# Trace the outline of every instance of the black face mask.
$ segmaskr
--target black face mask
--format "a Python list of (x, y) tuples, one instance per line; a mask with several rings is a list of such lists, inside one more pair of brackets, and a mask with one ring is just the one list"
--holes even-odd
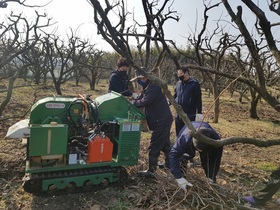
[(178, 77), (179, 79), (179, 80), (183, 81), (184, 79), (184, 75)]
[(125, 71), (119, 71), (119, 73), (122, 77), (127, 75), (127, 72)]
[(138, 78), (137, 82), (139, 85), (144, 86), (145, 84), (145, 82), (139, 79)]
[(140, 83), (143, 83), (141, 84), (144, 89), (147, 87), (150, 82), (150, 80), (148, 78), (145, 82), (141, 81)]

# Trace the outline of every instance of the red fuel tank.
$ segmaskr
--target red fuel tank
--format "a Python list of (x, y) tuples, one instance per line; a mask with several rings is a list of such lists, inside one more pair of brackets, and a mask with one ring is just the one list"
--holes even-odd
[(88, 154), (87, 161), (88, 163), (101, 162), (107, 162), (112, 161), (113, 144), (109, 138), (107, 136), (103, 135), (97, 135), (90, 141), (88, 141)]

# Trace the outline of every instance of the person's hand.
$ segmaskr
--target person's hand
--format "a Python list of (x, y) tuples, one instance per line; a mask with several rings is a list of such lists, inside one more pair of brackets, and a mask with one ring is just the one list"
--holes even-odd
[(192, 187), (193, 185), (184, 178), (183, 177), (179, 179), (176, 179), (177, 182), (179, 187), (185, 191), (187, 191), (187, 186)]
[(137, 99), (138, 98), (138, 94), (136, 93), (132, 93), (132, 97), (133, 99)]
[(134, 104), (135, 100), (132, 98), (130, 98), (129, 102), (132, 104)]
[(204, 121), (203, 120), (203, 115), (201, 114), (196, 114), (196, 116), (195, 121), (200, 122)]

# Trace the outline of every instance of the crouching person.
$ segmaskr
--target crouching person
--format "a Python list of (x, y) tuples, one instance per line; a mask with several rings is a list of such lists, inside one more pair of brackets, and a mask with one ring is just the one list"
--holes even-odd
[[(176, 180), (180, 188), (184, 189), (185, 191), (187, 186), (192, 186), (192, 184), (185, 179), (182, 174), (181, 167), (186, 168), (184, 165), (188, 162), (185, 160), (189, 160), (195, 157), (196, 150), (198, 151), (200, 156), (201, 164), (206, 176), (210, 182), (216, 182), (216, 176), (219, 170), (223, 151), (223, 147), (219, 147), (217, 148), (213, 146), (200, 142), (190, 136), (188, 127), (184, 126), (180, 132), (175, 143), (172, 148), (169, 155), (170, 163), (170, 169)], [(217, 140), (221, 138), (217, 133), (208, 123), (204, 122), (192, 122), (193, 126), (197, 129), (198, 132), (208, 137)]]

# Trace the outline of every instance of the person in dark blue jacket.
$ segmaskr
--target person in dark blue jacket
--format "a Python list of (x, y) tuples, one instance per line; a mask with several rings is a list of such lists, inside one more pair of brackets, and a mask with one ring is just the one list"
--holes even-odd
[(114, 91), (118, 93), (120, 93), (124, 96), (130, 97), (133, 93), (129, 90), (128, 85), (128, 76), (127, 71), (129, 67), (129, 65), (126, 60), (125, 58), (120, 58), (117, 63), (117, 69), (112, 71), (111, 75), (109, 79), (109, 88), (108, 92)]
[[(249, 203), (254, 206), (259, 206), (264, 205), (267, 201), (271, 199), (276, 192), (280, 189), (280, 166), (279, 168), (275, 170), (271, 173), (269, 182), (267, 184), (263, 189), (259, 191), (257, 195), (253, 196), (247, 196), (243, 197), (243, 200)], [(277, 201), (280, 202), (280, 199)]]
[[(193, 79), (190, 75), (189, 69), (187, 67), (183, 66), (179, 68), (177, 73), (179, 80), (176, 85), (174, 97), (176, 102), (182, 107), (182, 109), (188, 116), (191, 121), (195, 121), (196, 117), (203, 118), (202, 113), (202, 98), (200, 85), (197, 80)], [(177, 137), (180, 131), (184, 126), (185, 125), (181, 118), (177, 115), (175, 118), (175, 125), (176, 133)], [(199, 120), (202, 121), (202, 119)]]
[[(186, 169), (186, 166), (183, 165), (187, 163), (186, 160), (190, 160), (195, 157), (196, 150), (200, 155), (200, 159), (202, 167), (204, 170), (206, 176), (210, 182), (216, 182), (216, 176), (219, 170), (220, 166), (221, 159), (223, 151), (223, 147), (219, 147), (217, 148), (213, 146), (203, 143), (195, 139), (190, 136), (188, 127), (184, 126), (181, 130), (179, 134), (175, 143), (171, 149), (169, 157), (170, 161), (170, 169), (176, 180), (179, 186), (184, 190), (186, 190), (186, 186), (192, 186), (192, 184), (187, 181), (183, 176), (182, 172), (182, 168)], [(199, 122), (193, 121), (192, 124), (196, 128), (198, 132), (206, 136), (215, 140), (221, 139), (216, 131), (206, 122)]]
[(130, 81), (137, 80), (138, 84), (142, 85), (143, 90), (137, 99), (136, 99), (131, 102), (138, 108), (145, 108), (146, 119), (149, 128), (152, 133), (149, 148), (149, 166), (147, 170), (139, 172), (139, 176), (140, 175), (147, 177), (153, 176), (153, 175), (157, 168), (158, 163), (158, 159), (162, 150), (165, 156), (165, 164), (167, 168), (169, 165), (169, 153), (171, 148), (170, 135), (170, 131), (173, 119), (172, 114), (169, 107), (168, 102), (165, 96), (161, 91), (161, 87), (151, 81), (147, 78), (141, 75), (139, 75)]

